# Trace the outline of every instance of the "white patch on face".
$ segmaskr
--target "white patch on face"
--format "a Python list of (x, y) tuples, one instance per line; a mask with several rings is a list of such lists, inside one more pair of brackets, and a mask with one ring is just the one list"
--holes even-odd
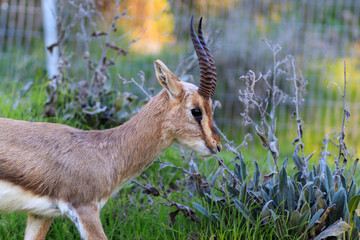
[(47, 197), (42, 197), (34, 194), (29, 191), (27, 191), (20, 187), (5, 181), (0, 181), (0, 212), (25, 212), (46, 217), (56, 217), (61, 215), (60, 210), (56, 207), (56, 203)]
[(198, 141), (193, 141), (189, 143), (183, 141), (179, 139), (178, 142), (183, 146), (191, 150), (194, 150), (198, 155), (203, 156), (209, 156), (211, 155), (211, 151), (209, 149), (202, 140)]

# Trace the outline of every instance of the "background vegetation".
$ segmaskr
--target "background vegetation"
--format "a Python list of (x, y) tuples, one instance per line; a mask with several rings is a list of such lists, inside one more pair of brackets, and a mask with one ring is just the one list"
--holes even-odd
[[(322, 230), (329, 229), (335, 222), (341, 224), (340, 233), (350, 226), (352, 231), (341, 237), (350, 238), (359, 223), (356, 213), (358, 176), (352, 171), (356, 158), (355, 149), (341, 150), (345, 153), (340, 156), (338, 147), (343, 110), (342, 98), (336, 87), (326, 88), (329, 82), (335, 82), (342, 88), (344, 67), (343, 60), (347, 60), (348, 89), (346, 106), (351, 110), (352, 116), (345, 128), (348, 146), (357, 146), (358, 103), (357, 84), (359, 73), (358, 63), (359, 5), (356, 1), (318, 1), (314, 3), (299, 1), (225, 1), (220, 5), (215, 1), (134, 1), (123, 1), (119, 4), (112, 1), (60, 1), (58, 5), (58, 27), (59, 39), (56, 45), (60, 51), (60, 76), (49, 81), (46, 75), (41, 23), (35, 11), (40, 11), (36, 1), (2, 0), (0, 14), (2, 26), (0, 36), (0, 116), (26, 120), (58, 122), (85, 129), (103, 129), (121, 124), (138, 111), (160, 89), (155, 80), (152, 63), (154, 59), (162, 59), (183, 80), (197, 82), (198, 70), (195, 56), (188, 40), (188, 24), (191, 13), (204, 16), (208, 42), (215, 55), (219, 78), (216, 97), (223, 105), (215, 110), (215, 117), (221, 131), (225, 133), (222, 140), (228, 147), (218, 157), (203, 161), (191, 153), (176, 148), (167, 150), (138, 180), (127, 185), (115, 198), (111, 199), (102, 212), (102, 220), (107, 236), (111, 239), (292, 239), (316, 238)], [(0, 239), (22, 239), (26, 220), (23, 214), (1, 214)], [(67, 219), (57, 219), (50, 229), (49, 239), (79, 239), (74, 226)], [(261, 125), (261, 113), (254, 103), (266, 101), (267, 94), (274, 94), (279, 88), (283, 97), (277, 106), (270, 101), (269, 109), (265, 109), (267, 125)], [(249, 105), (247, 82), (258, 78), (262, 81), (276, 81), (277, 89), (268, 89), (260, 84), (256, 89), (257, 98)], [(322, 217), (338, 198), (343, 200), (344, 211), (333, 217)], [(294, 205), (281, 198), (293, 184)], [(308, 197), (315, 186), (323, 192), (322, 197), (313, 199)], [(342, 163), (346, 158), (349, 167), (340, 172), (335, 160)], [(294, 120), (300, 116), (303, 133), (299, 134), (299, 123)], [(21, 21), (20, 8), (27, 13)], [(295, 84), (301, 90), (296, 98)], [(251, 143), (247, 131), (254, 135)], [(264, 36), (275, 41), (262, 41)], [(296, 65), (296, 70), (292, 70), (292, 60)], [(250, 68), (257, 74), (247, 73)], [(321, 198), (325, 203), (318, 207)], [(346, 222), (336, 222), (340, 217)]]

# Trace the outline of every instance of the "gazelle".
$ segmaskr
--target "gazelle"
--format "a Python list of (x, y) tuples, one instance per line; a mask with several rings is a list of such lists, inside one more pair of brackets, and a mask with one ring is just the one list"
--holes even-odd
[(195, 151), (200, 155), (209, 155), (218, 153), (221, 148), (220, 138), (214, 129), (212, 117), (212, 99), (216, 85), (216, 70), (213, 58), (204, 40), (201, 29), (201, 18), (199, 23), (197, 36), (193, 27), (193, 18), (191, 18), (190, 25), (191, 38), (198, 57), (200, 68), (200, 83), (199, 88), (192, 84), (180, 81), (166, 66), (162, 61), (156, 60), (154, 64), (157, 79), (164, 89), (157, 95), (136, 115), (127, 122), (115, 128), (101, 131), (86, 131), (59, 124), (30, 122), (7, 119), (0, 119), (0, 212), (28, 212), (25, 239), (44, 239), (54, 217), (65, 216), (74, 222), (83, 239), (106, 239), (99, 217), (99, 212), (108, 199), (129, 180), (139, 174), (150, 165), (157, 156), (175, 142)]

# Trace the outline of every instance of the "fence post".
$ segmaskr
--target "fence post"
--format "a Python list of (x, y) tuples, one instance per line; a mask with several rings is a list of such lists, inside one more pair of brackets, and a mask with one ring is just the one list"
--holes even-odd
[(58, 68), (59, 50), (57, 46), (53, 47), (49, 49), (48, 47), (53, 45), (53, 44), (57, 43), (57, 34), (56, 11), (56, 7), (55, 0), (42, 0), (42, 14), (43, 18), (44, 36), (45, 48), (47, 59), (47, 66), (48, 78), (50, 79), (54, 78), (54, 76), (58, 75)]

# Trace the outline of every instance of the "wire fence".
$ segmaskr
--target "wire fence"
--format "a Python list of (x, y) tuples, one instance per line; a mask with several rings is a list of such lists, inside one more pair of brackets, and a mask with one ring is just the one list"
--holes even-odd
[(35, 46), (43, 48), (42, 18), (40, 1), (34, 0), (0, 0), (0, 72), (2, 73), (1, 80), (4, 81), (12, 81), (15, 79), (27, 80), (28, 70), (38, 71), (41, 66), (45, 66), (45, 56), (44, 52), (34, 55), (32, 50)]
[[(222, 103), (222, 110), (216, 112), (217, 122), (226, 131), (237, 135), (243, 132), (240, 115), (242, 108), (236, 93), (242, 85), (238, 78), (250, 69), (256, 72), (266, 72), (272, 68), (273, 57), (271, 52), (262, 40), (265, 37), (280, 44), (282, 48), (279, 58), (289, 54), (294, 55), (305, 77), (309, 81), (308, 92), (302, 110), (305, 129), (310, 133), (304, 137), (314, 142), (313, 133), (322, 136), (339, 127), (342, 112), (341, 96), (335, 87), (326, 88), (330, 82), (335, 82), (342, 86), (343, 74), (343, 61), (347, 60), (348, 88), (348, 106), (352, 114), (351, 120), (347, 127), (347, 138), (354, 144), (359, 143), (358, 128), (360, 121), (359, 110), (360, 94), (356, 94), (360, 88), (360, 1), (356, 0), (242, 0), (208, 1), (174, 0), (168, 2), (175, 24), (173, 34), (176, 38), (175, 46), (188, 46), (188, 52), (192, 49), (188, 35), (188, 24), (191, 14), (204, 17), (208, 31), (215, 29), (219, 32), (215, 39), (214, 55), (219, 73), (217, 97)], [(4, 82), (14, 79), (27, 80), (28, 72), (44, 69), (45, 63), (41, 9), (41, 1), (31, 0), (0, 0), (0, 72), (5, 74), (1, 77)], [(279, 125), (279, 134), (285, 134), (285, 141), (291, 141), (296, 134), (296, 124), (289, 119), (294, 109), (285, 103), (278, 115)], [(163, 61), (175, 68), (179, 59), (168, 53), (172, 51), (173, 47), (167, 47), (162, 52)], [(135, 67), (146, 72), (152, 72), (153, 65), (145, 60), (143, 64)], [(133, 74), (135, 70), (127, 67), (117, 66), (120, 73), (129, 72)], [(126, 60), (131, 62), (134, 56), (130, 53)], [(155, 85), (154, 76), (147, 76), (153, 82), (149, 85)]]

